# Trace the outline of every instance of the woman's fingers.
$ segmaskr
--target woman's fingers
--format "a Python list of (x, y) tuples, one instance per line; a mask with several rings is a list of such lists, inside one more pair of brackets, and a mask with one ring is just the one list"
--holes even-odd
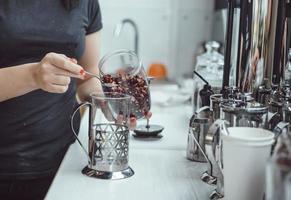
[(70, 61), (76, 64), (79, 62), (77, 60), (73, 58), (69, 58)]
[(68, 85), (64, 86), (65, 85), (62, 85), (48, 84), (46, 90), (47, 91), (53, 93), (65, 93), (68, 89)]
[(75, 59), (70, 59), (64, 55), (55, 53), (48, 53), (36, 66), (34, 72), (34, 77), (35, 81), (39, 88), (45, 91), (53, 93), (62, 93), (66, 92), (68, 88), (71, 81), (71, 77), (85, 79), (83, 72), (84, 72), (83, 68), (79, 65)]
[(128, 124), (129, 131), (130, 130), (134, 130), (136, 128), (137, 124), (137, 119), (134, 117), (130, 117)]
[(71, 80), (71, 78), (67, 76), (60, 75), (56, 75), (51, 77), (51, 81), (50, 81), (53, 85), (68, 86), (70, 84)]
[(134, 117), (130, 117), (127, 121), (127, 117), (121, 114), (117, 115), (115, 122), (117, 124), (126, 124), (128, 126), (129, 130), (134, 130), (136, 128), (137, 124), (137, 119)]
[(123, 124), (125, 120), (125, 118), (122, 114), (118, 114), (116, 118), (116, 123), (119, 124)]
[(148, 119), (150, 119), (152, 116), (152, 112), (148, 111), (145, 113), (145, 118)]
[(56, 75), (65, 76), (75, 78), (83, 79), (85, 78), (84, 75), (79, 74), (77, 75), (68, 71), (55, 67), (52, 69), (52, 72)]
[(81, 73), (84, 71), (82, 67), (74, 62), (72, 62), (72, 60), (65, 56), (61, 54), (51, 53), (48, 53), (44, 59), (51, 63), (52, 65), (56, 66), (56, 67), (69, 72), (75, 75), (82, 75)]

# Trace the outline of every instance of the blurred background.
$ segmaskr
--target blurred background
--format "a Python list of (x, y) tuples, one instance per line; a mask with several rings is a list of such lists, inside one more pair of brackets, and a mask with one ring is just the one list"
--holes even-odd
[(112, 0), (99, 0), (101, 8), (103, 19), (102, 41), (101, 52), (102, 56), (109, 52), (118, 49), (130, 49), (136, 51), (144, 64), (144, 68), (148, 71), (150, 66), (156, 66), (163, 65), (166, 69), (166, 75), (168, 80), (176, 80), (185, 77), (192, 77), (194, 68), (196, 64), (197, 55), (200, 55), (205, 52), (205, 43), (209, 41), (217, 41), (221, 46), (218, 50), (223, 53), (224, 32), (226, 25), (226, 9), (222, 9), (225, 5), (224, 1), (208, 0)]

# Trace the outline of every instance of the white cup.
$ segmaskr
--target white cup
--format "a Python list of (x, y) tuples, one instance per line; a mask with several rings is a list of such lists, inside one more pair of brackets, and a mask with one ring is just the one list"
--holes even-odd
[(265, 181), (265, 170), (268, 158), (270, 157), (271, 147), (274, 142), (274, 134), (270, 131), (258, 128), (240, 127), (232, 127), (227, 129), (229, 134), (230, 135), (222, 134), (223, 146), (223, 172), (224, 176), (225, 198), (227, 200), (262, 200), (264, 195)]

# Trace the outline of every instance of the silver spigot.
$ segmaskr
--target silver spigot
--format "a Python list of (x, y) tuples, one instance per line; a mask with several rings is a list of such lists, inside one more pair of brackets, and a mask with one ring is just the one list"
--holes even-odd
[(121, 23), (117, 24), (115, 29), (114, 31), (114, 35), (115, 37), (119, 37), (123, 28), (125, 24), (128, 24), (132, 26), (134, 30), (135, 34), (134, 43), (135, 41), (134, 46), (134, 50), (137, 55), (139, 55), (139, 33), (137, 25), (132, 19), (123, 19)]
[(193, 115), (190, 120), (189, 127), (188, 139), (186, 155), (187, 159), (198, 162), (207, 162), (211, 164), (204, 152), (205, 152), (205, 137), (208, 130), (210, 124), (210, 120), (208, 119), (208, 115), (210, 115), (210, 111), (208, 105), (197, 110)]

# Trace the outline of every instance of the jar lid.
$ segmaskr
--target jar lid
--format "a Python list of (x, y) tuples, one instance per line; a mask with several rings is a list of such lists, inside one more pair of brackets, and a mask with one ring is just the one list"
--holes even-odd
[(264, 114), (268, 112), (268, 107), (262, 104), (255, 102), (251, 102), (233, 101), (228, 101), (230, 102), (225, 102), (221, 104), (221, 109), (222, 107), (223, 112), (227, 112), (237, 114), (243, 114), (241, 113), (250, 114)]
[(247, 105), (245, 109), (246, 112), (250, 114), (264, 114), (268, 112), (268, 107), (260, 103), (254, 102), (250, 102), (248, 103), (247, 104)]
[(246, 103), (242, 101), (234, 100), (229, 100), (221, 103), (221, 107), (223, 112), (236, 113), (240, 113), (243, 109), (244, 111), (245, 105)]

